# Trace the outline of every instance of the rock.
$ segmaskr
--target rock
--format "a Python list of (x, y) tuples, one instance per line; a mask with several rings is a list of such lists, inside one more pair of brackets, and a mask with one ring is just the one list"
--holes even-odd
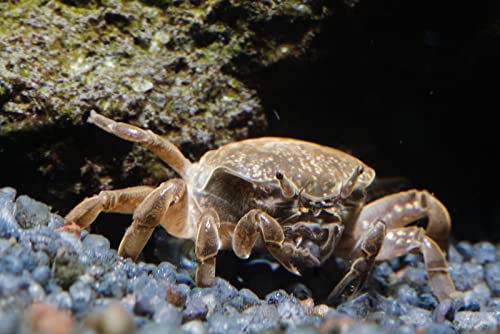
[(134, 333), (136, 329), (132, 315), (123, 308), (123, 306), (115, 301), (111, 301), (108, 305), (99, 311), (90, 314), (85, 320), (86, 325), (98, 333), (109, 334), (125, 334)]
[(485, 278), (488, 285), (495, 297), (500, 297), (500, 262), (493, 262), (495, 263), (490, 263), (486, 264), (485, 269)]
[(50, 304), (42, 303), (36, 303), (32, 305), (30, 313), (31, 326), (35, 332), (57, 334), (67, 334), (71, 333), (74, 325), (74, 320), (68, 311), (63, 311)]
[(498, 323), (496, 318), (493, 313), (489, 312), (480, 312), (482, 313), (467, 311), (457, 312), (453, 323), (456, 329), (461, 332), (471, 332), (494, 333), (497, 329)]
[(25, 195), (22, 195), (17, 198), (16, 203), (16, 219), (18, 223), (21, 227), (26, 229), (31, 228), (35, 226), (47, 226), (49, 221), (50, 215), (50, 209), (48, 206)]
[(473, 250), (474, 256), (473, 261), (480, 264), (484, 264), (488, 263), (493, 262), (496, 260), (496, 249), (494, 245), (492, 243), (488, 242), (480, 242), (474, 245), (473, 246)]

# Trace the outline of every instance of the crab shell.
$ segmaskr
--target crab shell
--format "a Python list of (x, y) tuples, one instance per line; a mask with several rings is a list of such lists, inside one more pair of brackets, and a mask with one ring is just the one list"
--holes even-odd
[(228, 144), (206, 153), (197, 163), (192, 165), (193, 170), (191, 172), (193, 182), (188, 182), (196, 189), (203, 190), (215, 172), (222, 171), (254, 184), (269, 184), (279, 186), (276, 176), (277, 171), (286, 176), (296, 187), (302, 191), (301, 195), (313, 201), (338, 198), (341, 194), (342, 188), (352, 181), (352, 177), (361, 166), (361, 172), (351, 190), (364, 189), (370, 185), (375, 177), (375, 171), (356, 158), (342, 151), (333, 148), (295, 139), (266, 137), (256, 139), (250, 139)]

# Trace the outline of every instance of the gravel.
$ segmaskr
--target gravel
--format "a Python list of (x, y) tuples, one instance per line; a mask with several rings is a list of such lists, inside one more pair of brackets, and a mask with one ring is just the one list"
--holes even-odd
[[(452, 245), (450, 251), (450, 274), (464, 297), (450, 305), (439, 304), (429, 288), (425, 269), (420, 255), (409, 255), (377, 265), (364, 291), (355, 298), (334, 307), (315, 304), (311, 298), (299, 299), (283, 290), (276, 290), (261, 298), (247, 288), (238, 289), (218, 276), (211, 288), (195, 288), (190, 271), (165, 262), (156, 265), (119, 258), (105, 237), (83, 231), (80, 237), (70, 233), (57, 233), (53, 230), (63, 224), (63, 218), (51, 212), (49, 206), (23, 195), (17, 197), (13, 188), (0, 188), (0, 333), (110, 333), (224, 333), (274, 333), (305, 334), (328, 333), (411, 333), (440, 334), (480, 331), (484, 333), (496, 333), (500, 328), (500, 246), (485, 242), (473, 244), (464, 241)], [(448, 310), (449, 306), (457, 312), (448, 312), (446, 319), (437, 322), (436, 309)]]

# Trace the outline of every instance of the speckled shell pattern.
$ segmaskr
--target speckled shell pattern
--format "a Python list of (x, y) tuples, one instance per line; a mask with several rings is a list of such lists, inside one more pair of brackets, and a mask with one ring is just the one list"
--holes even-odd
[(256, 139), (250, 139), (228, 144), (220, 147), (219, 149), (207, 152), (196, 165), (193, 177), (194, 185), (197, 189), (203, 189), (208, 182), (212, 174), (218, 169), (222, 169), (227, 172), (253, 183), (262, 184), (273, 183), (277, 184), (276, 173), (280, 172), (290, 180), (302, 191), (302, 195), (314, 199), (336, 198), (340, 193), (341, 186), (346, 183), (360, 164), (363, 168), (363, 172), (357, 180), (356, 187), (363, 189), (370, 185), (375, 176), (375, 171), (359, 160), (348, 154), (333, 148), (295, 139), (268, 137), (264, 137)]

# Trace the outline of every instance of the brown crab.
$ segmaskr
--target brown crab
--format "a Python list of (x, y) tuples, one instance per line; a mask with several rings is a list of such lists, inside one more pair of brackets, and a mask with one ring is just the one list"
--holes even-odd
[[(196, 284), (202, 286), (211, 285), (214, 279), (217, 252), (222, 249), (232, 249), (238, 257), (246, 260), (255, 249), (266, 250), (290, 272), (297, 274), (305, 267), (318, 266), (332, 255), (353, 260), (350, 269), (330, 294), (329, 299), (336, 297), (353, 284), (355, 292), (361, 288), (375, 262), (396, 257), (415, 250), (422, 252), (432, 289), (440, 301), (453, 298), (456, 291), (448, 272), (448, 266), (443, 249), (447, 249), (447, 242), (450, 229), (450, 218), (446, 208), (428, 191), (411, 190), (389, 195), (365, 205), (365, 190), (375, 178), (375, 171), (356, 158), (339, 150), (300, 140), (268, 137), (235, 142), (206, 153), (197, 163), (191, 163), (172, 143), (150, 131), (143, 130), (129, 124), (116, 122), (92, 111), (88, 121), (121, 138), (140, 143), (149, 149), (177, 172), (181, 178), (168, 179), (157, 187), (141, 186), (105, 191), (82, 201), (65, 218), (66, 224), (76, 224), (82, 228), (88, 227), (102, 211), (133, 214), (133, 223), (127, 230), (118, 249), (118, 255), (137, 259), (156, 226), (161, 225), (172, 236), (195, 240), (195, 253), (200, 262), (196, 272)], [(429, 218), (426, 229), (408, 224), (424, 217)]]

